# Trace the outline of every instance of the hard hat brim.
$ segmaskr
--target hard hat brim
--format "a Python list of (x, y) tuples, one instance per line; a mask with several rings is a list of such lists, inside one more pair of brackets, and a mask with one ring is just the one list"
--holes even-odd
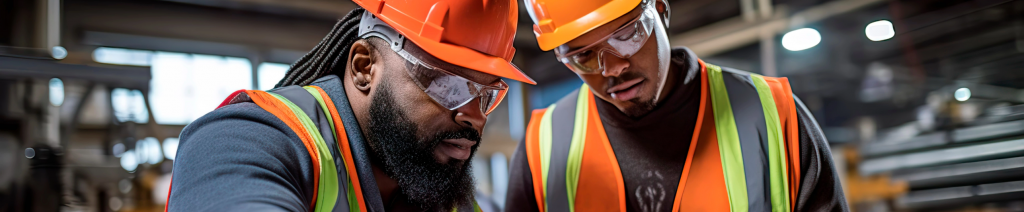
[(480, 72), (531, 84), (536, 86), (536, 82), (508, 61), (502, 58), (484, 54), (472, 49), (461, 46), (439, 42), (423, 38), (419, 36), (408, 36), (411, 33), (401, 32), (407, 35), (408, 39), (433, 56), (446, 62), (459, 66)]
[(617, 1), (612, 1), (582, 17), (564, 24), (558, 23), (559, 26), (552, 31), (547, 33), (536, 33), (537, 41), (541, 50), (545, 51), (549, 51), (574, 39), (588, 32), (614, 20), (628, 13), (641, 3), (642, 0), (619, 0)]

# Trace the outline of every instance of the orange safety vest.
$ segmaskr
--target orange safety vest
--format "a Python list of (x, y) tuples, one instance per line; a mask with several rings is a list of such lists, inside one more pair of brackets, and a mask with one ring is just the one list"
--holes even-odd
[[(317, 86), (290, 86), (274, 89), (269, 92), (257, 90), (239, 90), (230, 95), (219, 107), (241, 102), (252, 102), (275, 116), (285, 123), (299, 138), (308, 151), (313, 164), (314, 188), (315, 192), (310, 205), (311, 211), (320, 212), (334, 211), (367, 212), (367, 205), (363, 195), (358, 173), (354, 161), (352, 150), (344, 125), (335, 105), (324, 90)], [(471, 205), (463, 206), (451, 211), (461, 211), (482, 212), (475, 201)]]
[[(701, 72), (701, 98), (697, 121), (671, 211), (770, 211), (782, 212), (794, 210), (800, 177), (799, 143), (796, 108), (787, 78), (766, 77), (755, 74), (723, 72), (720, 67), (699, 61)], [(585, 83), (580, 89), (545, 109), (534, 110), (527, 132), (525, 148), (533, 182), (533, 191), (540, 211), (626, 211), (626, 195), (622, 173), (599, 116), (594, 97)]]

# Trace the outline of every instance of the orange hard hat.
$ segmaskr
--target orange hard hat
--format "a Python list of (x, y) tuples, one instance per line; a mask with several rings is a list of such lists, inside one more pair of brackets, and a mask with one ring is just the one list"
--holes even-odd
[(534, 34), (536, 35), (539, 47), (544, 51), (549, 51), (578, 37), (633, 10), (643, 0), (579, 0), (575, 1), (559, 0), (524, 0), (529, 14), (534, 23)]
[(516, 0), (352, 0), (356, 3), (389, 25), (432, 56), (452, 64), (501, 77), (532, 84), (537, 83), (511, 63), (515, 50), (512, 45), (515, 36), (518, 13), (518, 6)]

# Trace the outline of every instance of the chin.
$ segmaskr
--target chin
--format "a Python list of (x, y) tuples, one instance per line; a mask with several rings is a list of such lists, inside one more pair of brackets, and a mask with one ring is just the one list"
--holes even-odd
[(654, 109), (655, 105), (652, 98), (646, 98), (642, 97), (638, 98), (635, 98), (623, 103), (626, 106), (619, 109), (626, 115), (630, 117), (636, 118), (641, 117), (649, 113)]

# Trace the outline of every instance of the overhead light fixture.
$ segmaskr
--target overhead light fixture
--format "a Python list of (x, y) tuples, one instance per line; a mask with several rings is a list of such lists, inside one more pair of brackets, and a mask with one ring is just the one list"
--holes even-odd
[(51, 105), (56, 106), (61, 106), (64, 100), (65, 96), (64, 89), (64, 85), (61, 79), (57, 78), (51, 78), (49, 81), (49, 98)]
[(954, 98), (958, 101), (962, 101), (960, 102), (966, 101), (970, 99), (972, 94), (971, 93), (970, 89), (969, 89), (965, 87), (962, 87), (954, 91)]
[(134, 172), (138, 165), (139, 165), (138, 161), (136, 157), (137, 156), (134, 150), (128, 150), (122, 154), (122, 156), (120, 160), (121, 165), (123, 169), (129, 172)]
[(55, 59), (61, 60), (62, 59), (66, 58), (66, 57), (68, 54), (67, 50), (64, 47), (60, 46), (53, 46), (51, 50), (51, 56)]
[(869, 40), (874, 41), (882, 41), (887, 40), (894, 37), (895, 33), (893, 25), (890, 21), (886, 20), (879, 20), (881, 21), (876, 21), (869, 24), (865, 27), (865, 34)]
[(118, 143), (112, 146), (112, 152), (114, 157), (120, 157), (125, 153), (126, 149), (125, 145), (122, 143)]
[(164, 155), (161, 149), (159, 141), (155, 138), (151, 137), (146, 138), (138, 141), (136, 145), (137, 161), (140, 165), (145, 163), (152, 164), (156, 164), (160, 162), (164, 159)]
[(810, 28), (801, 28), (789, 32), (783, 35), (782, 40), (782, 46), (788, 50), (793, 51), (799, 51), (811, 48), (819, 44), (821, 40), (821, 36), (817, 30)]

